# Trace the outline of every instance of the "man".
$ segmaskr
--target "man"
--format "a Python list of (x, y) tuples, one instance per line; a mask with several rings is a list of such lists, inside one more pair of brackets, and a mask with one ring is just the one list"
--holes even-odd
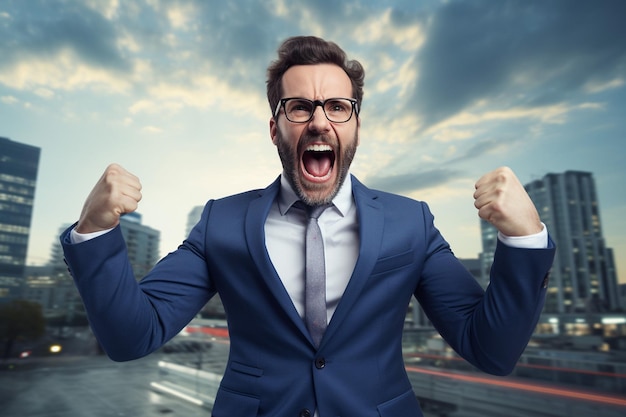
[[(110, 165), (87, 198), (78, 223), (61, 236), (65, 257), (82, 296), (95, 334), (109, 356), (115, 360), (129, 360), (151, 353), (179, 332), (215, 292), (219, 292), (227, 313), (231, 343), (228, 363), (213, 410), (214, 417), (263, 416), (375, 417), (422, 416), (404, 367), (400, 344), (408, 301), (414, 294), (443, 338), (464, 358), (487, 373), (509, 374), (527, 344), (542, 309), (554, 247), (530, 199), (510, 168), (499, 168), (477, 181), (474, 200), (480, 216), (495, 225), (500, 232), (489, 288), (484, 292), (455, 257), (435, 226), (427, 204), (367, 188), (347, 173), (359, 143), (360, 110), (364, 73), (358, 61), (348, 61), (339, 46), (314, 37), (289, 38), (279, 49), (279, 57), (268, 69), (267, 93), (272, 115), (269, 124), (271, 140), (278, 149), (284, 172), (270, 187), (208, 202), (200, 220), (182, 245), (159, 262), (138, 285), (134, 279), (119, 228), (119, 216), (135, 210), (141, 197), (140, 180), (118, 165)], [(309, 273), (319, 272), (305, 255), (314, 244), (309, 240), (307, 207), (328, 206), (318, 218), (325, 250), (314, 258), (325, 267), (325, 318), (311, 323), (315, 295), (308, 288)]]

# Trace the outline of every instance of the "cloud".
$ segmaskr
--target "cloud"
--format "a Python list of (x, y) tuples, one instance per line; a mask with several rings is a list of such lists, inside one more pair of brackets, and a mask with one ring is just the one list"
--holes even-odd
[(13, 96), (8, 95), (10, 96), (0, 96), (0, 102), (11, 105), (16, 104), (20, 101), (15, 97)]
[(425, 44), (416, 55), (420, 66), (419, 77), (411, 102), (422, 116), (425, 128), (444, 120), (481, 100), (488, 99), (504, 108), (518, 106), (545, 106), (571, 99), (590, 85), (605, 85), (612, 82), (623, 73), (626, 62), (626, 26), (622, 23), (626, 12), (626, 2), (615, 0), (592, 2), (510, 0), (501, 2), (479, 1), (468, 2), (452, 1), (443, 3), (433, 16), (427, 28)]
[(194, 6), (190, 4), (183, 5), (179, 4), (174, 4), (169, 7), (166, 14), (171, 26), (176, 29), (183, 30), (187, 30), (189, 25), (194, 19), (194, 15), (196, 11)]
[(47, 99), (54, 97), (54, 91), (50, 90), (52, 89), (44, 88), (38, 88), (34, 91), (37, 96)]
[(388, 176), (376, 176), (368, 177), (368, 185), (373, 188), (382, 190), (388, 192), (403, 194), (407, 194), (414, 191), (435, 187), (446, 183), (453, 179), (458, 179), (460, 171), (452, 169), (442, 168), (437, 168), (429, 170)]
[(619, 77), (608, 81), (601, 81), (597, 82), (595, 81), (591, 81), (585, 85), (586, 91), (593, 94), (603, 92), (609, 90), (623, 87), (625, 83), (624, 77)]
[(520, 141), (520, 139), (512, 136), (507, 136), (509, 137), (487, 138), (468, 143), (468, 146), (463, 149), (459, 152), (453, 152), (453, 157), (445, 162), (448, 164), (475, 159), (491, 153), (498, 152), (498, 151), (503, 152), (512, 145)]
[(217, 107), (222, 111), (230, 111), (263, 120), (267, 119), (266, 103), (260, 95), (253, 95), (235, 86), (222, 81), (218, 78), (209, 76), (195, 76), (188, 79), (189, 84), (175, 80), (160, 82), (147, 88), (146, 96), (130, 105), (129, 111), (131, 115), (143, 113), (168, 113), (177, 112), (187, 108), (207, 109), (211, 107)]
[(120, 53), (116, 46), (116, 31), (112, 23), (99, 13), (85, 6), (80, 2), (70, 2), (34, 0), (27, 3), (9, 2), (10, 19), (5, 19), (5, 23), (0, 26), (0, 51), (3, 57), (0, 68), (17, 61), (36, 58), (43, 60), (71, 50), (83, 62), (91, 66), (122, 72), (126, 72), (131, 68), (128, 62)]
[[(0, 83), (13, 89), (33, 92), (40, 97), (55, 98), (55, 92), (83, 89), (133, 96), (131, 111), (161, 108), (205, 107), (216, 103), (250, 101), (259, 106), (258, 97), (264, 97), (265, 68), (278, 43), (274, 29), (270, 33), (268, 23), (277, 19), (271, 15), (270, 6), (253, 2), (242, 3), (193, 1), (182, 3), (151, 1), (146, 3), (109, 1), (35, 1), (27, 3), (13, 0), (0, 9)], [(161, 104), (154, 101), (164, 97), (168, 102)], [(277, 27), (288, 28), (288, 23)]]
[(64, 51), (55, 56), (44, 60), (36, 57), (30, 57), (14, 61), (11, 66), (0, 67), (0, 83), (17, 90), (32, 90), (38, 95), (45, 90), (47, 98), (54, 95), (54, 90), (71, 90), (88, 87), (102, 91), (124, 92), (130, 88), (129, 80), (115, 75), (103, 68), (89, 66), (82, 63), (69, 51)]
[(157, 134), (162, 133), (163, 130), (161, 128), (153, 126), (146, 126), (142, 128), (142, 132), (143, 131), (150, 134)]
[[(338, 42), (353, 58), (362, 56), (368, 74), (364, 115), (370, 107), (378, 120), (401, 121), (410, 128), (392, 139), (399, 142), (419, 140), (419, 133), (447, 122), (471, 124), (526, 113), (525, 117), (551, 123), (564, 120), (558, 113), (539, 113), (560, 105), (572, 109), (568, 102), (578, 90), (590, 94), (625, 86), (618, 70), (625, 65), (625, 48), (618, 35), (626, 34), (617, 15), (624, 7), (620, 1), (587, 5), (563, 1), (443, 2), (429, 15), (428, 6), (409, 1), (368, 3), (323, 1), (297, 5), (283, 0), (260, 2), (150, 1), (146, 2), (34, 0), (28, 3), (11, 0), (0, 14), (0, 55), (0, 83), (57, 100), (63, 96), (55, 90), (89, 89), (130, 96), (128, 111), (183, 110), (187, 107), (205, 108), (226, 103), (228, 99), (254, 104), (265, 118), (268, 112), (264, 101), (265, 71), (278, 45), (285, 37), (310, 31)], [(446, 139), (468, 135), (449, 131)], [(345, 30), (354, 23), (354, 30)]]
[[(172, 105), (220, 102), (220, 97), (209, 100), (210, 91), (200, 92), (198, 99), (188, 97), (193, 93), (198, 94), (203, 78), (211, 78), (229, 86), (218, 90), (259, 97), (265, 97), (265, 73), (267, 65), (274, 58), (278, 43), (290, 35), (313, 33), (339, 42), (342, 47), (369, 50), (376, 47), (380, 61), (387, 62), (387, 67), (379, 69), (374, 64), (372, 91), (378, 91), (405, 94), (415, 76), (413, 51), (424, 41), (422, 26), (415, 25), (415, 13), (406, 13), (385, 4), (365, 5), (358, 2), (340, 2), (324, 1), (296, 5), (282, 0), (267, 2), (246, 1), (238, 2), (210, 2), (195, 0), (180, 2), (149, 1), (145, 2), (37, 0), (27, 3), (14, 0), (1, 8), (0, 29), (0, 83), (14, 89), (33, 90), (44, 86), (49, 92), (48, 97), (62, 97), (55, 90), (89, 89), (134, 96), (135, 110), (154, 100), (155, 85), (165, 85), (183, 92), (177, 95), (184, 99)], [(357, 31), (345, 30), (352, 22), (358, 23)]]
[(583, 102), (579, 104), (570, 105), (563, 103), (557, 103), (552, 105), (532, 107), (514, 107), (502, 110), (496, 109), (486, 106), (464, 110), (449, 118), (431, 127), (427, 133), (432, 134), (435, 138), (444, 142), (454, 139), (466, 139), (471, 137), (469, 131), (459, 131), (458, 128), (473, 126), (481, 126), (483, 130), (501, 123), (508, 123), (517, 122), (529, 124), (535, 123), (548, 124), (564, 124), (572, 112), (583, 110), (604, 110), (604, 104), (595, 102)]
[(42, 1), (26, 2), (9, 1), (4, 12), (7, 16), (0, 24), (0, 75), (0, 83), (14, 89), (29, 90), (40, 97), (49, 98), (55, 96), (55, 90), (70, 90), (89, 87), (98, 90), (122, 92), (127, 90), (129, 86), (128, 79), (133, 70), (133, 64), (118, 46), (117, 29), (111, 21), (97, 11), (80, 2)]
[(355, 29), (355, 35), (354, 40), (359, 43), (367, 43), (377, 45), (393, 45), (404, 51), (410, 52), (414, 52), (420, 48), (425, 40), (424, 25), (418, 15), (407, 13), (402, 13), (393, 8), (389, 8), (378, 13), (366, 15), (366, 20)]
[[(442, 174), (458, 172), (442, 168), (416, 172), (415, 167), (419, 165), (422, 169), (432, 166), (442, 167), (451, 166), (471, 161), (476, 161), (485, 156), (494, 154), (505, 155), (521, 144), (527, 145), (536, 135), (537, 125), (550, 124), (564, 124), (570, 113), (580, 111), (601, 111), (605, 107), (602, 103), (587, 102), (577, 105), (568, 106), (563, 104), (534, 108), (514, 108), (507, 110), (491, 110), (473, 113), (469, 111), (460, 113), (432, 127), (418, 136), (420, 140), (413, 140), (413, 145), (419, 142), (418, 146), (403, 147), (403, 142), (398, 142), (400, 148), (393, 157), (384, 158), (377, 156), (378, 165), (371, 167), (375, 183), (380, 181), (382, 188), (404, 193), (422, 188), (422, 181), (439, 185), (434, 179), (442, 183), (453, 178)], [(398, 132), (407, 131), (409, 124), (394, 130)], [(392, 125), (388, 125), (388, 131), (393, 132)], [(379, 174), (394, 171), (393, 175)], [(382, 135), (384, 131), (380, 130), (376, 133)]]

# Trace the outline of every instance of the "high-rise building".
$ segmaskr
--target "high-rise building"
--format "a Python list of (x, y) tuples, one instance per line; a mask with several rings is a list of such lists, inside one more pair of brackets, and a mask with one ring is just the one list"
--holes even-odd
[(19, 297), (24, 275), (34, 200), (40, 153), (40, 148), (12, 141), (7, 138), (0, 137), (0, 302)]
[(479, 255), (480, 269), (480, 275), (477, 279), (480, 284), (485, 289), (489, 283), (490, 278), (489, 277), (490, 269), (494, 259), (494, 255), (497, 244), (497, 229), (486, 220), (480, 219), (481, 238), (482, 246), (482, 251)]
[[(203, 317), (215, 319), (224, 319), (226, 316), (224, 306), (218, 293), (212, 298), (210, 299), (206, 305), (202, 308), (201, 313)], [(185, 238), (187, 238), (193, 228), (199, 221), (205, 206), (201, 205), (193, 207), (188, 214), (185, 234)]]
[[(592, 173), (579, 171), (567, 171), (563, 174), (549, 173), (541, 179), (533, 181), (525, 186), (550, 234), (558, 247), (554, 262), (546, 301), (545, 312), (552, 313), (572, 313), (576, 312), (599, 313), (618, 310), (621, 304), (618, 296), (617, 275), (612, 249), (606, 247), (601, 225), (599, 204)], [(496, 231), (490, 224), (482, 221), (483, 253), (491, 253), (495, 244)], [(489, 256), (483, 255), (485, 262), (483, 266), (483, 273), (489, 272), (485, 269)]]
[(201, 217), (204, 207), (205, 206), (200, 205), (192, 208), (188, 215), (185, 233), (185, 238), (188, 236), (192, 229), (199, 221)]
[[(24, 298), (39, 302), (42, 306), (46, 315), (50, 316), (65, 317), (65, 322), (70, 323), (78, 316), (85, 316), (84, 308), (77, 289), (65, 263), (62, 247), (58, 238), (71, 224), (68, 223), (61, 226), (55, 236), (51, 250), (50, 258), (46, 267), (49, 272), (49, 276), (26, 276), (26, 283), (28, 287), (28, 292), (25, 291)], [(38, 293), (46, 294), (46, 291), (50, 291), (48, 300), (37, 300)], [(46, 281), (49, 280), (50, 288), (46, 290)]]
[(121, 217), (120, 224), (122, 234), (125, 240), (128, 251), (128, 256), (136, 278), (138, 281), (142, 278), (149, 272), (159, 259), (159, 254), (160, 232), (150, 227), (141, 224), (141, 214), (136, 212), (132, 212)]

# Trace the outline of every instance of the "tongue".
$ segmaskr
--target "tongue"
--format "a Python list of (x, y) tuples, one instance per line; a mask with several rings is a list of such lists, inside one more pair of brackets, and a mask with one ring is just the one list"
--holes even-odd
[(328, 174), (331, 168), (331, 153), (325, 152), (305, 152), (303, 156), (303, 163), (306, 171), (310, 174), (317, 177), (322, 177)]

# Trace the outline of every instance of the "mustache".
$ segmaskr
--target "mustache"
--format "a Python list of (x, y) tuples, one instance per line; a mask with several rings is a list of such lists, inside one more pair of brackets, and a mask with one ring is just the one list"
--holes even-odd
[(301, 137), (299, 141), (298, 146), (302, 148), (306, 148), (309, 145), (313, 143), (322, 143), (330, 145), (335, 149), (337, 148), (337, 144), (335, 140), (331, 136), (327, 135), (306, 134)]

